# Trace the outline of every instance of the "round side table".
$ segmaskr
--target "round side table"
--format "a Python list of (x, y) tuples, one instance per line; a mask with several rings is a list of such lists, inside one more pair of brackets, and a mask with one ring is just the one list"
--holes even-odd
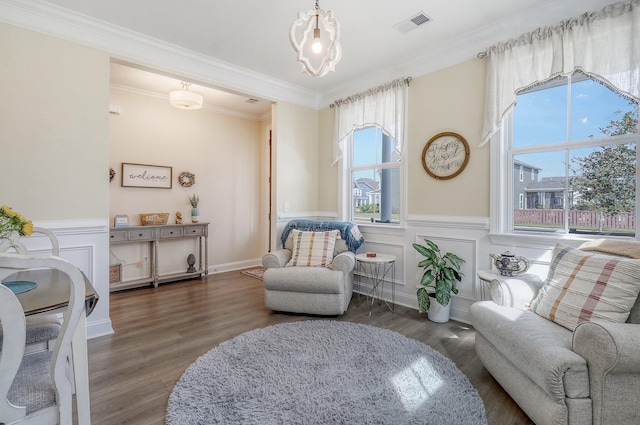
[[(383, 301), (392, 312), (394, 312), (395, 302), (395, 267), (396, 257), (392, 255), (377, 253), (375, 257), (370, 257), (364, 254), (356, 254), (356, 259), (357, 269), (367, 278), (371, 285), (371, 289), (365, 299), (371, 296), (371, 302), (369, 306), (369, 316), (372, 312), (372, 305), (377, 297), (379, 305)], [(384, 290), (385, 280), (390, 281), (392, 289), (392, 306), (382, 297)], [(358, 278), (358, 289), (360, 292), (360, 281)], [(363, 301), (358, 301), (359, 307)]]

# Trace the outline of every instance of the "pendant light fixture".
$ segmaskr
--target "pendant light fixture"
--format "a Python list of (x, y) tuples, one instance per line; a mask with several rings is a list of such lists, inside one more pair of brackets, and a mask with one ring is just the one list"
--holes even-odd
[(177, 90), (170, 92), (169, 96), (171, 105), (183, 109), (198, 109), (202, 108), (203, 102), (203, 98), (200, 94), (193, 92), (189, 91), (189, 87), (191, 84), (187, 82), (181, 82), (182, 86), (182, 90)]
[(298, 19), (294, 21), (290, 29), (290, 41), (297, 54), (297, 59), (301, 66), (303, 71), (312, 76), (321, 77), (325, 75), (330, 71), (335, 71), (335, 65), (340, 61), (342, 52), (339, 41), (340, 33), (339, 23), (335, 19), (331, 10), (325, 12), (319, 6), (319, 0), (315, 0), (315, 8), (306, 13), (298, 12)]

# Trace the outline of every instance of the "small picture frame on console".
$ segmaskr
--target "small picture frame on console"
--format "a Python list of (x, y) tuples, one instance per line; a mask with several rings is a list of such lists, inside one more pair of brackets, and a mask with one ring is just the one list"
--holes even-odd
[(126, 215), (117, 215), (115, 216), (114, 217), (114, 227), (128, 227), (129, 225), (129, 217)]

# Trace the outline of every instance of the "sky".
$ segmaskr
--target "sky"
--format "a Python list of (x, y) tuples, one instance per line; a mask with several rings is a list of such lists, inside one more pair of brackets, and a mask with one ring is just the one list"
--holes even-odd
[[(514, 112), (514, 147), (528, 146), (543, 143), (563, 142), (567, 140), (581, 140), (602, 135), (599, 127), (604, 127), (612, 120), (617, 120), (626, 112), (633, 108), (626, 99), (599, 83), (588, 80), (574, 82), (571, 87), (571, 118), (569, 131), (567, 127), (567, 85), (520, 94)], [(540, 177), (564, 176), (565, 151), (558, 151), (553, 153), (520, 155), (515, 158), (529, 164), (541, 167)], [(571, 155), (586, 156), (594, 149), (583, 149), (578, 151), (572, 151)], [(615, 111), (623, 111), (617, 115)]]

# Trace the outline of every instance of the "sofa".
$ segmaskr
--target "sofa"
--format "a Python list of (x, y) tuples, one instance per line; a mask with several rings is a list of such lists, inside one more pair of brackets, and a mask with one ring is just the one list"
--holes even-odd
[[(265, 306), (275, 311), (319, 315), (341, 315), (347, 310), (353, 293), (353, 278), (355, 266), (355, 251), (365, 241), (355, 223), (339, 221), (293, 220), (286, 225), (281, 236), (282, 248), (264, 255), (262, 260), (265, 270), (263, 280), (265, 288)], [(309, 239), (304, 238), (313, 233), (323, 237), (330, 233), (336, 236), (335, 241), (329, 243), (330, 253), (325, 253), (318, 259), (319, 263), (314, 265), (308, 265), (308, 251), (302, 252), (305, 248), (309, 249)], [(325, 251), (328, 245), (316, 243), (316, 248), (319, 244)]]
[[(640, 260), (611, 255), (609, 248), (599, 251), (588, 246), (582, 250), (558, 244), (554, 250), (546, 279), (497, 278), (489, 283), (491, 300), (476, 302), (470, 308), (471, 321), (476, 331), (475, 346), (478, 356), (488, 371), (530, 418), (538, 425), (587, 425), (615, 425), (640, 424), (640, 300), (638, 296), (640, 281)], [(591, 310), (594, 305), (613, 311), (611, 318), (597, 309)], [(634, 243), (640, 255), (640, 244)], [(611, 291), (621, 290), (622, 296)]]

